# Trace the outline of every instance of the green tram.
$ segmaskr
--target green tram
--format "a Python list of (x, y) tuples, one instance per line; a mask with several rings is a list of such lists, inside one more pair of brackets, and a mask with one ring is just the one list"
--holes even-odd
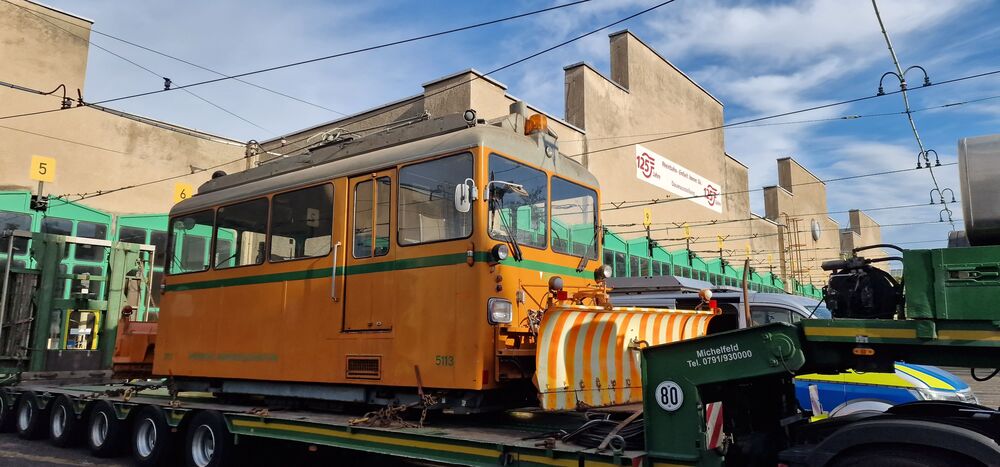
[[(163, 276), (167, 236), (167, 214), (113, 215), (73, 202), (56, 199), (50, 201), (47, 212), (35, 212), (30, 209), (31, 192), (26, 191), (0, 191), (0, 230), (20, 230), (151, 245), (156, 247), (153, 282), (158, 285)], [(743, 271), (719, 259), (704, 259), (686, 249), (669, 251), (657, 245), (650, 249), (645, 237), (624, 240), (613, 232), (606, 231), (604, 237), (604, 263), (611, 266), (616, 277), (631, 277), (673, 275), (707, 281), (717, 285), (737, 287), (741, 285)], [(99, 276), (105, 274), (105, 248), (74, 246), (78, 251), (70, 252), (59, 273), (70, 275), (90, 274)], [(210, 233), (191, 232), (185, 237), (180, 261), (202, 264), (210, 253), (222, 258), (230, 257), (235, 246), (230, 242), (220, 242), (215, 252), (209, 252)], [(759, 292), (783, 293), (785, 286), (784, 281), (770, 272), (761, 273), (752, 269), (749, 278), (750, 289)], [(148, 302), (143, 290), (138, 319), (155, 318), (159, 309), (159, 286), (153, 286)], [(32, 267), (28, 240), (15, 241), (12, 268)], [(791, 289), (795, 294), (820, 298), (823, 292), (817, 287), (792, 280)], [(564, 228), (557, 235), (575, 248), (586, 248), (589, 242), (576, 242), (573, 238), (591, 234)], [(66, 278), (56, 292), (59, 298), (68, 298), (79, 281)], [(7, 261), (5, 244), (0, 250), (0, 268)]]

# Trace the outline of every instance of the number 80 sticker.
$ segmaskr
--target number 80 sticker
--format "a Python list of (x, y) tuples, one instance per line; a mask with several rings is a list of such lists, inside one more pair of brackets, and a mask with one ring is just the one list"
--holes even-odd
[(671, 412), (678, 410), (683, 403), (684, 396), (682, 390), (678, 384), (672, 381), (664, 381), (657, 386), (654, 393), (657, 404), (666, 411)]

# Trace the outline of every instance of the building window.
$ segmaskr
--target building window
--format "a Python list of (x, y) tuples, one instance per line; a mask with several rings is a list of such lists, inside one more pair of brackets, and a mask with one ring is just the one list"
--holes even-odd
[[(551, 195), (552, 250), (558, 252), (596, 259), (598, 247), (595, 242), (597, 227), (597, 217), (596, 210), (597, 196), (595, 191), (553, 176), (551, 187)], [(568, 238), (557, 238), (559, 232), (568, 233)]]
[(486, 194), (489, 203), (488, 230), (491, 237), (503, 241), (509, 241), (508, 231), (514, 235), (519, 244), (544, 249), (547, 244), (547, 218), (548, 190), (547, 175), (543, 172), (495, 154), (491, 154), (489, 161), (489, 181), (502, 183), (490, 183)]
[(270, 230), (271, 239), (270, 250), (270, 261), (284, 261), (302, 258), (327, 256), (331, 249), (333, 214), (333, 193), (331, 185), (325, 184), (291, 192), (275, 195), (272, 200), (272, 216)]
[(650, 272), (650, 260), (645, 258), (639, 257), (639, 271), (638, 275), (641, 277), (647, 277), (652, 275)]
[[(219, 269), (264, 263), (268, 204), (266, 199), (262, 198), (219, 208), (216, 217), (216, 232), (215, 236), (217, 244), (216, 251), (215, 268)], [(225, 241), (231, 242), (228, 249), (224, 250), (218, 247)]]
[(46, 217), (42, 219), (41, 228), (41, 233), (69, 236), (72, 236), (72, 221), (66, 219), (50, 217)]
[(603, 253), (603, 261), (604, 265), (611, 266), (613, 271), (614, 265), (614, 252), (610, 250), (605, 249)]
[(146, 236), (147, 232), (145, 229), (130, 227), (121, 227), (119, 233), (119, 241), (129, 243), (146, 244)]
[(454, 198), (456, 186), (465, 183), (466, 179), (473, 177), (473, 157), (470, 152), (406, 166), (399, 170), (398, 221), (397, 240), (400, 245), (409, 245), (469, 237), (472, 231), (472, 211), (460, 212), (455, 209)]
[[(9, 230), (16, 230), (31, 231), (31, 216), (27, 214), (5, 211), (0, 211), (0, 231)], [(28, 248), (28, 238), (14, 237), (13, 244), (13, 255), (23, 255), (27, 254)], [(6, 255), (8, 244), (5, 241), (0, 247), (0, 255)]]
[[(87, 274), (94, 277), (98, 277), (103, 275), (103, 268), (99, 266), (77, 265), (72, 267), (72, 274), (76, 276)], [(91, 280), (87, 289), (87, 296), (99, 296), (103, 281)], [(83, 293), (83, 280), (79, 278), (75, 278), (71, 280), (71, 294), (77, 294)]]
[(369, 180), (358, 183), (355, 188), (354, 220), (353, 224), (354, 240), (353, 254), (355, 258), (369, 258), (387, 255), (389, 251), (391, 181), (389, 177), (380, 177), (373, 181)]
[(149, 243), (155, 247), (154, 258), (154, 266), (160, 268), (164, 267), (165, 259), (167, 255), (167, 233), (162, 231), (154, 231), (156, 230), (150, 232), (150, 238)]
[(627, 268), (626, 255), (621, 252), (615, 252), (614, 272), (615, 277), (627, 277)]
[[(76, 236), (84, 238), (107, 240), (108, 226), (104, 224), (82, 221), (77, 221), (77, 231)], [(104, 259), (105, 247), (91, 245), (77, 244), (74, 256), (76, 260), (99, 262)]]
[(207, 270), (209, 268), (208, 241), (212, 234), (214, 215), (213, 211), (207, 210), (172, 218), (170, 224), (170, 258), (168, 270), (170, 274), (177, 274)]

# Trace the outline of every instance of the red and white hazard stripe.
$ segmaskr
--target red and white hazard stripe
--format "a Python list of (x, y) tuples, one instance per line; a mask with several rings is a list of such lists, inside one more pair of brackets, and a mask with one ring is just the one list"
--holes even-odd
[(714, 402), (706, 404), (706, 435), (707, 441), (706, 443), (707, 449), (714, 449), (722, 447), (723, 441), (723, 407), (722, 402)]

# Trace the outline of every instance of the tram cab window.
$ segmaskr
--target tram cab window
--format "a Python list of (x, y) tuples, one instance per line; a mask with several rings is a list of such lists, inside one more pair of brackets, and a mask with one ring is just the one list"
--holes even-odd
[[(0, 211), (0, 231), (9, 230), (16, 230), (31, 231), (31, 216), (27, 214), (5, 211)], [(28, 242), (28, 238), (15, 237), (13, 241), (13, 255), (23, 255), (27, 253)], [(6, 254), (8, 245), (4, 242), (0, 247), (0, 254)]]
[(465, 183), (466, 179), (473, 177), (473, 158), (470, 152), (402, 167), (399, 171), (398, 225), (397, 240), (400, 245), (410, 245), (469, 237), (472, 231), (472, 211), (460, 212), (455, 209), (455, 186)]
[(176, 274), (201, 271), (209, 269), (208, 240), (212, 234), (214, 215), (213, 211), (208, 210), (174, 217), (170, 220), (170, 229), (168, 274)]
[[(551, 188), (552, 249), (557, 252), (569, 254), (576, 256), (586, 256), (591, 259), (596, 259), (598, 250), (596, 231), (596, 207), (597, 197), (595, 191), (557, 177), (553, 177)], [(568, 232), (569, 238), (556, 239), (557, 232)]]
[[(514, 235), (518, 244), (538, 248), (545, 248), (547, 244), (547, 213), (548, 195), (547, 178), (544, 172), (492, 153), (489, 160), (489, 181), (504, 182), (491, 184), (487, 194), (490, 208), (488, 229), (491, 237), (498, 240), (508, 241), (508, 232)], [(518, 193), (510, 184), (518, 185), (523, 188), (523, 193)]]
[(353, 226), (354, 238), (353, 254), (355, 258), (366, 258), (383, 256), (389, 253), (389, 236), (391, 200), (391, 181), (389, 177), (380, 177), (373, 181), (369, 180), (358, 183), (355, 187), (354, 222)]
[[(216, 242), (215, 268), (219, 269), (249, 265), (260, 264), (264, 263), (265, 251), (268, 201), (262, 198), (219, 208), (217, 213), (215, 234)], [(218, 247), (226, 241), (230, 242), (228, 247), (225, 251)]]
[(333, 204), (332, 185), (326, 184), (277, 195), (272, 198), (272, 215), (270, 229), (270, 261), (284, 261), (302, 258), (327, 256), (331, 249)]

